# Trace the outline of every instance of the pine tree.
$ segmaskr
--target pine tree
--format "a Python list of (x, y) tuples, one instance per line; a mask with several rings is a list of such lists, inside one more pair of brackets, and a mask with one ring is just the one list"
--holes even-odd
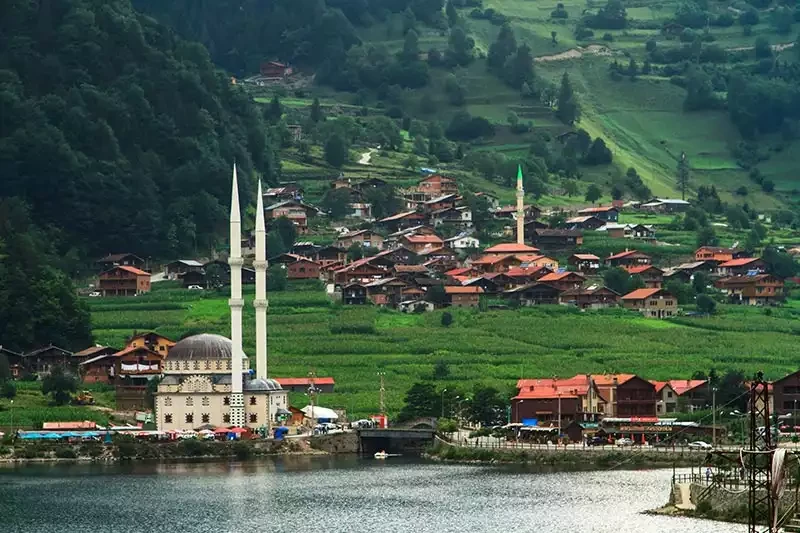
[(272, 123), (276, 123), (279, 122), (283, 113), (279, 98), (276, 94), (272, 100), (268, 109), (267, 116), (267, 120)]
[(570, 125), (574, 123), (579, 117), (580, 112), (569, 78), (568, 74), (564, 72), (561, 82), (558, 99), (558, 106), (556, 111), (556, 115), (563, 123)]
[(401, 56), (404, 61), (414, 61), (419, 59), (419, 41), (417, 32), (412, 29), (406, 33), (403, 50)]
[(517, 47), (516, 40), (511, 26), (506, 22), (502, 27), (495, 42), (490, 46), (487, 58), (487, 65), (490, 70), (500, 70), (504, 67), (507, 60), (515, 51)]
[(685, 152), (682, 152), (677, 166), (677, 183), (681, 190), (682, 198), (685, 201), (686, 192), (690, 179), (690, 173), (689, 162)]
[(310, 118), (312, 122), (317, 123), (324, 120), (324, 116), (321, 107), (320, 102), (318, 97), (315, 97), (312, 103), (310, 113)]
[(533, 58), (530, 47), (524, 44), (517, 48), (516, 53), (508, 59), (505, 69), (505, 80), (507, 84), (516, 89), (521, 89), (526, 82), (533, 89), (535, 79), (533, 65)]
[(456, 25), (458, 21), (458, 13), (454, 5), (452, 0), (447, 2), (445, 11), (448, 21), (450, 28)]

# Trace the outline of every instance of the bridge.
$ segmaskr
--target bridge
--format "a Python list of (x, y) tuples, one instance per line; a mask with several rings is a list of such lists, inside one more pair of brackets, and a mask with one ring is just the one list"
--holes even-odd
[(361, 429), (357, 430), (360, 454), (371, 455), (379, 451), (384, 451), (388, 453), (407, 454), (420, 454), (430, 445), (434, 442), (435, 430), (431, 428), (387, 428), (383, 429)]

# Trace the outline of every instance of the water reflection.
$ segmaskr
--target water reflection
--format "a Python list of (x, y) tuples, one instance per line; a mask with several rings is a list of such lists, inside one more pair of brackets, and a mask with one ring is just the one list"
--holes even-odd
[(296, 456), (260, 462), (45, 466), (0, 469), (0, 522), (4, 531), (35, 533), (97, 531), (117, 533), (183, 532), (330, 532), (357, 533), (392, 531), (421, 533), (434, 532), (636, 532), (745, 532), (743, 526), (638, 514), (666, 502), (671, 470), (602, 472), (532, 473), (510, 468), (434, 464), (401, 460), (379, 461), (348, 458)]

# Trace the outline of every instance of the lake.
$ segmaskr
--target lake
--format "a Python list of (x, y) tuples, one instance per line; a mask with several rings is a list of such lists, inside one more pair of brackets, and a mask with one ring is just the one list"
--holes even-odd
[(640, 512), (666, 504), (672, 470), (542, 473), (522, 472), (513, 467), (449, 465), (397, 458), (386, 460), (301, 456), (259, 462), (103, 465), (38, 465), (0, 468), (0, 530), (17, 533), (107, 532), (111, 533), (312, 532), (360, 533), (387, 532), (555, 532), (630, 533), (745, 532), (745, 526), (683, 518), (644, 515)]

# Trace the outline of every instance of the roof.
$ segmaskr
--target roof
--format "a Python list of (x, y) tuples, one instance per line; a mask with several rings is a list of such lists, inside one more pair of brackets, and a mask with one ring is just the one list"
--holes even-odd
[(746, 258), (733, 259), (725, 262), (719, 265), (721, 267), (732, 267), (745, 266), (753, 262), (761, 260), (759, 258), (750, 257)]
[(150, 277), (152, 275), (149, 273), (134, 267), (125, 265), (117, 265), (104, 272), (105, 273), (110, 272), (117, 269), (120, 269), (138, 276), (146, 276)]
[(280, 207), (288, 205), (297, 205), (297, 206), (316, 211), (319, 210), (315, 207), (298, 200), (283, 200), (285, 201), (278, 202), (266, 207), (265, 206), (265, 211), (271, 211)]
[(402, 212), (394, 214), (379, 220), (378, 222), (387, 222), (401, 219), (417, 213), (416, 211), (405, 211), (407, 212)]
[(573, 217), (566, 220), (565, 223), (571, 224), (582, 223), (592, 219), (595, 219), (599, 221), (600, 220), (591, 215), (584, 215), (586, 216)]
[(192, 267), (202, 267), (204, 263), (201, 263), (195, 260), (191, 260), (179, 259), (180, 260), (176, 260), (169, 263), (167, 264), (175, 264), (177, 263)]
[(690, 205), (690, 202), (684, 200), (676, 199), (666, 199), (656, 198), (644, 204), (641, 204), (641, 207), (653, 206), (662, 204), (683, 205)]
[(52, 344), (41, 348), (39, 348), (31, 351), (24, 354), (24, 357), (31, 357), (50, 350), (54, 350), (62, 352), (64, 354), (73, 355), (70, 351), (59, 347)]
[(619, 385), (623, 384), (638, 376), (634, 374), (603, 374), (601, 375), (594, 375), (592, 376), (594, 383), (598, 386), (610, 386), (614, 385), (614, 381), (616, 378), (616, 384)]
[[(283, 387), (289, 386), (308, 385), (313, 381), (308, 377), (303, 377), (299, 378), (273, 378)], [(313, 379), (314, 385), (335, 385), (335, 380), (331, 377), (317, 377)]]
[(599, 257), (593, 254), (574, 254), (570, 257), (573, 257), (579, 260), (584, 260), (589, 261), (594, 260), (599, 261), (600, 259)]
[(628, 273), (633, 274), (638, 274), (646, 271), (652, 269), (658, 270), (658, 271), (664, 273), (661, 269), (652, 265), (634, 265), (632, 266), (625, 266), (623, 267)]
[(598, 292), (602, 291), (606, 291), (616, 296), (619, 296), (619, 294), (611, 289), (605, 286), (601, 285), (592, 285), (588, 287), (581, 287), (570, 289), (568, 289), (562, 293), (562, 296), (571, 296), (588, 295), (592, 295)]
[(539, 252), (539, 249), (528, 245), (513, 243), (501, 243), (484, 250), (484, 253), (526, 253)]
[(515, 260), (519, 261), (520, 259), (514, 255), (510, 255), (488, 256), (484, 255), (472, 261), (472, 265), (490, 264), (494, 264), (500, 262), (508, 260)]
[(715, 253), (732, 253), (741, 251), (740, 249), (723, 247), (707, 246), (701, 246), (694, 252), (696, 253), (702, 250), (706, 250)]
[(442, 196), (426, 201), (423, 203), (429, 204), (433, 204), (452, 199), (453, 200), (457, 199), (457, 195), (452, 193), (450, 194), (442, 195)]
[(550, 272), (550, 269), (544, 266), (525, 267), (516, 267), (510, 268), (504, 273), (510, 277), (521, 277), (530, 276), (542, 271)]
[(373, 234), (372, 230), (366, 229), (362, 229), (364, 230), (359, 230), (343, 234), (338, 237), (337, 240), (340, 240), (354, 237), (360, 235), (368, 233)]
[(157, 356), (161, 358), (162, 355), (150, 349), (146, 346), (136, 346), (138, 347), (129, 346), (113, 354), (114, 357), (121, 357), (135, 352), (144, 351)]
[(626, 250), (626, 251), (615, 254), (610, 256), (605, 259), (607, 260), (618, 259), (630, 256), (636, 254), (642, 255), (648, 257), (650, 257), (645, 254), (636, 250)]
[(98, 262), (114, 262), (119, 261), (127, 257), (132, 256), (142, 261), (139, 257), (132, 253), (119, 253), (117, 254), (110, 254), (100, 259)]
[(656, 393), (660, 393), (664, 387), (669, 385), (670, 384), (666, 381), (661, 381), (647, 380), (654, 385)]
[(562, 229), (537, 229), (533, 232), (538, 236), (563, 237), (579, 237), (583, 235), (582, 230)]
[(307, 417), (315, 419), (338, 419), (339, 417), (335, 411), (331, 409), (319, 406), (313, 406), (309, 405), (301, 409), (301, 410)]
[(679, 396), (691, 390), (696, 388), (707, 384), (707, 380), (669, 380), (668, 383)]
[(708, 263), (705, 261), (696, 261), (690, 262), (680, 264), (673, 268), (677, 270), (692, 270)]
[(437, 244), (441, 245), (444, 241), (436, 235), (424, 234), (418, 235), (406, 235), (401, 238), (411, 243), (428, 244)]
[(552, 272), (545, 275), (538, 280), (541, 282), (547, 282), (558, 281), (568, 277), (571, 275), (581, 277), (579, 278), (585, 279), (585, 277), (580, 274), (575, 272), (566, 271), (564, 272)]
[(394, 268), (396, 273), (415, 273), (426, 272), (429, 270), (423, 265), (396, 265)]
[(107, 346), (96, 345), (75, 353), (73, 355), (77, 357), (87, 357), (92, 356), (101, 351), (110, 349), (116, 351), (116, 350)]
[(460, 267), (462, 268), (457, 268), (444, 272), (445, 275), (450, 276), (455, 276), (462, 275), (471, 271), (473, 269), (470, 267)]
[(578, 211), (579, 214), (590, 213), (596, 213), (607, 212), (613, 210), (618, 210), (618, 208), (613, 206), (602, 206), (596, 207), (585, 208)]
[(755, 284), (759, 282), (764, 281), (770, 278), (773, 278), (780, 281), (776, 276), (764, 273), (763, 274), (736, 276), (732, 276), (720, 279), (715, 282), (715, 285), (719, 286), (734, 285), (741, 284), (746, 285)]
[(640, 300), (648, 298), (662, 291), (662, 289), (658, 288), (644, 288), (640, 289), (637, 289), (621, 297), (624, 300)]
[(575, 398), (587, 394), (590, 386), (589, 377), (585, 375), (577, 375), (571, 378), (561, 379), (556, 378), (534, 379), (520, 379), (517, 383), (518, 394), (512, 399), (534, 399)]
[(446, 294), (480, 294), (484, 292), (482, 288), (478, 286), (445, 286), (444, 288)]

